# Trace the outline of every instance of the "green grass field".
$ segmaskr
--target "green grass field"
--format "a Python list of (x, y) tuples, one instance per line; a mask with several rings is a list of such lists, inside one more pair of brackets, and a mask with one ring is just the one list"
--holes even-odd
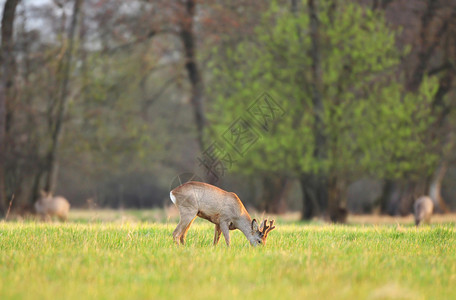
[(453, 224), (438, 224), (416, 229), (411, 226), (394, 225), (372, 226), (355, 225), (349, 226), (313, 224), (278, 224), (278, 228), (270, 234), (267, 247), (252, 249), (240, 231), (231, 231), (232, 247), (228, 249), (222, 239), (217, 247), (212, 246), (213, 226), (204, 221), (193, 225), (189, 233), (186, 246), (177, 247), (172, 242), (173, 221), (167, 224), (140, 223), (51, 224), (6, 222), (0, 223), (0, 299), (228, 299), (365, 299), (456, 299), (456, 232)]

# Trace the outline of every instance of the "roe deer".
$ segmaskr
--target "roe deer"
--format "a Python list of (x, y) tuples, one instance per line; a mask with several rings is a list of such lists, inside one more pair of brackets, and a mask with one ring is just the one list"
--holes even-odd
[(53, 197), (51, 193), (47, 193), (41, 190), (41, 197), (35, 202), (34, 206), (37, 213), (40, 214), (43, 220), (50, 220), (53, 216), (57, 216), (61, 221), (66, 221), (67, 219), (70, 206), (69, 202), (64, 198), (59, 196)]
[(432, 200), (430, 197), (426, 196), (421, 196), (416, 200), (414, 204), (414, 208), (415, 222), (416, 226), (419, 226), (422, 221), (429, 223), (430, 221), (431, 216), (433, 212), (434, 205)]
[(194, 181), (190, 181), (179, 186), (170, 192), (170, 197), (172, 201), (178, 208), (180, 215), (180, 221), (173, 233), (174, 241), (178, 244), (185, 244), (185, 237), (191, 225), (196, 218), (198, 216), (215, 224), (215, 234), (213, 244), (216, 246), (220, 238), (220, 234), (223, 233), (227, 246), (230, 246), (230, 241), (229, 230), (239, 229), (246, 237), (252, 246), (263, 245), (265, 244), (269, 232), (275, 228), (273, 219), (267, 226), (267, 219), (263, 222), (260, 229), (256, 220), (251, 218), (241, 201), (235, 193), (228, 192), (209, 184)]

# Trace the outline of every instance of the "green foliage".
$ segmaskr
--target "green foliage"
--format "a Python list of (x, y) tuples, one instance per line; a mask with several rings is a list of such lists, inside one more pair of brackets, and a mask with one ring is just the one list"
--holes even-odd
[(418, 95), (407, 94), (403, 96), (400, 83), (391, 83), (389, 87), (373, 91), (381, 100), (381, 105), (370, 104), (370, 108), (363, 110), (364, 117), (359, 119), (361, 122), (358, 128), (367, 128), (368, 134), (364, 134), (362, 142), (359, 146), (364, 156), (361, 158), (362, 164), (367, 166), (372, 173), (380, 176), (401, 178), (413, 176), (417, 172), (427, 175), (431, 171), (438, 161), (436, 140), (429, 140), (429, 127), (434, 121), (430, 105), (436, 90), (436, 80), (425, 78)]
[(246, 173), (265, 171), (299, 174), (306, 172), (337, 174), (354, 177), (367, 174), (379, 177), (401, 177), (415, 173), (428, 173), (436, 163), (435, 149), (427, 136), (432, 119), (430, 106), (437, 84), (434, 80), (425, 79), (421, 90), (415, 94), (407, 94), (397, 71), (404, 52), (397, 49), (395, 43), (396, 32), (389, 28), (380, 12), (370, 10), (349, 1), (338, 1), (335, 9), (324, 3), (319, 9), (322, 83), (319, 87), (323, 101), (323, 112), (321, 116), (324, 126), (326, 158), (315, 160), (315, 126), (316, 110), (312, 102), (314, 82), (311, 74), (312, 62), (310, 54), (311, 44), (308, 12), (304, 10), (294, 14), (274, 3), (262, 19), (262, 24), (255, 29), (255, 35), (246, 37), (234, 48), (219, 48), (214, 51), (212, 65), (213, 74), (209, 86), (210, 97), (215, 102), (210, 119), (214, 127), (212, 139), (219, 139), (220, 134), (239, 116), (248, 116), (246, 109), (265, 90), (286, 110), (285, 116), (275, 123), (272, 132), (265, 134), (238, 162), (232, 169)]
[(456, 262), (456, 233), (453, 225), (437, 225), (417, 230), (413, 226), (398, 230), (394, 227), (373, 227), (317, 225), (291, 225), (279, 224), (278, 229), (269, 235), (267, 247), (252, 249), (240, 231), (231, 231), (232, 245), (229, 250), (222, 242), (216, 247), (212, 247), (213, 226), (206, 222), (193, 225), (189, 232), (187, 245), (179, 248), (172, 243), (172, 232), (175, 224), (63, 224), (36, 224), (0, 223), (0, 279), (0, 299), (7, 299), (145, 299), (233, 299), (238, 297), (253, 299), (364, 299), (376, 298), (425, 299), (454, 299), (456, 295), (454, 269)]

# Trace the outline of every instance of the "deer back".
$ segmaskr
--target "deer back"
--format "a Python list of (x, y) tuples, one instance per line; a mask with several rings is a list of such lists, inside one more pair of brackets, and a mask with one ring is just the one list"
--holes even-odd
[(67, 215), (70, 208), (70, 205), (68, 201), (64, 198), (59, 196), (55, 197), (49, 196), (42, 196), (35, 204), (35, 209), (37, 213), (41, 214), (58, 215), (63, 215), (61, 216)]
[(238, 216), (246, 212), (242, 203), (235, 193), (229, 192), (208, 184), (200, 182), (188, 182), (171, 191), (171, 200), (178, 206), (195, 208), (203, 214), (208, 215), (217, 214), (227, 216)]
[(424, 215), (428, 215), (432, 214), (433, 208), (433, 203), (432, 199), (429, 198), (431, 197), (423, 196), (416, 200), (414, 207), (415, 209), (415, 213), (419, 215), (423, 214)]

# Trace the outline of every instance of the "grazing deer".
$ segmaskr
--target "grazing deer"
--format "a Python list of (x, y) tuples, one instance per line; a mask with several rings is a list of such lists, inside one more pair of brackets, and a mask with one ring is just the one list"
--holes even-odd
[(37, 213), (40, 214), (43, 220), (51, 220), (52, 216), (56, 216), (62, 221), (66, 221), (69, 213), (70, 205), (68, 201), (64, 198), (59, 196), (53, 197), (51, 193), (47, 193), (43, 191), (40, 191), (41, 197), (35, 202), (34, 206)]
[(415, 222), (416, 226), (419, 226), (422, 221), (423, 221), (429, 224), (431, 216), (433, 212), (434, 205), (432, 200), (430, 197), (426, 196), (421, 196), (415, 201), (414, 206)]
[(268, 226), (265, 219), (260, 229), (256, 220), (251, 218), (241, 201), (235, 193), (228, 192), (209, 184), (194, 181), (190, 181), (179, 186), (170, 192), (170, 197), (172, 201), (178, 208), (180, 215), (180, 221), (173, 233), (174, 241), (178, 244), (185, 244), (185, 237), (191, 225), (196, 218), (198, 216), (215, 224), (214, 247), (219, 242), (220, 234), (223, 233), (227, 246), (230, 246), (230, 239), (229, 230), (239, 229), (246, 237), (252, 246), (263, 245), (265, 244), (269, 232), (275, 229), (274, 220), (270, 221)]

